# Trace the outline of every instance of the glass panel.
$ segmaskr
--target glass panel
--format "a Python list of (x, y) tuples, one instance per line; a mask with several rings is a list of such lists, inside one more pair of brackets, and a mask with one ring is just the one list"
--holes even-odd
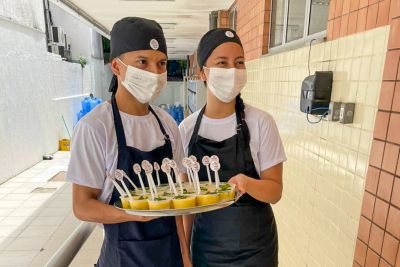
[(283, 28), (284, 24), (285, 6), (285, 0), (273, 0), (272, 3), (272, 13), (271, 24), (270, 45), (272, 47), (277, 46), (282, 44)]
[(327, 26), (328, 15), (329, 9), (329, 0), (312, 0), (311, 5), (311, 14), (310, 18), (309, 35), (320, 32), (326, 30)]
[(305, 15), (306, 9), (306, 4), (307, 0), (289, 0), (288, 22), (287, 33), (287, 39), (286, 37), (287, 42), (293, 41), (302, 38), (304, 34)]

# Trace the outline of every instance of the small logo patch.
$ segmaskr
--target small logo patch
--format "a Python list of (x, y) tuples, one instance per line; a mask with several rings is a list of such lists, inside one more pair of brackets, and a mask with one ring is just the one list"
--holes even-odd
[(156, 39), (152, 39), (150, 42), (150, 46), (153, 50), (157, 50), (159, 48), (159, 44), (157, 40)]
[(233, 32), (229, 31), (226, 31), (225, 33), (227, 37), (231, 38), (235, 37), (234, 36)]

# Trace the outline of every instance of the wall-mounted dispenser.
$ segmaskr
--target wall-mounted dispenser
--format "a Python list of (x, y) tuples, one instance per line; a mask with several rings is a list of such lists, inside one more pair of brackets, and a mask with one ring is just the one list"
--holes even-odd
[(305, 78), (302, 84), (300, 101), (300, 110), (305, 113), (309, 114), (318, 115), (326, 115), (329, 108), (331, 98), (333, 77), (333, 72), (329, 71), (316, 71), (314, 75), (309, 76)]

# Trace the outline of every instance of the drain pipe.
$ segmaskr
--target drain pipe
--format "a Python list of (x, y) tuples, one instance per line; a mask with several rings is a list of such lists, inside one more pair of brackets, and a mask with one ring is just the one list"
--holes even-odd
[(77, 254), (96, 226), (96, 223), (82, 222), (80, 224), (68, 238), (61, 246), (52, 257), (46, 264), (45, 267), (65, 267), (69, 266), (72, 261)]

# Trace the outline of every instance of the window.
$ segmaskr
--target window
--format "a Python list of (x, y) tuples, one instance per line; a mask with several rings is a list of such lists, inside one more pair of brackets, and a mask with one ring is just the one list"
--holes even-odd
[(272, 47), (277, 46), (282, 44), (283, 31), (284, 27), (285, 5), (285, 1), (275, 0), (273, 0), (272, 4), (271, 25), (270, 46)]
[(272, 0), (270, 40), (270, 48), (297, 41), (304, 41), (311, 35), (318, 34), (326, 30), (329, 7), (329, 0)]

